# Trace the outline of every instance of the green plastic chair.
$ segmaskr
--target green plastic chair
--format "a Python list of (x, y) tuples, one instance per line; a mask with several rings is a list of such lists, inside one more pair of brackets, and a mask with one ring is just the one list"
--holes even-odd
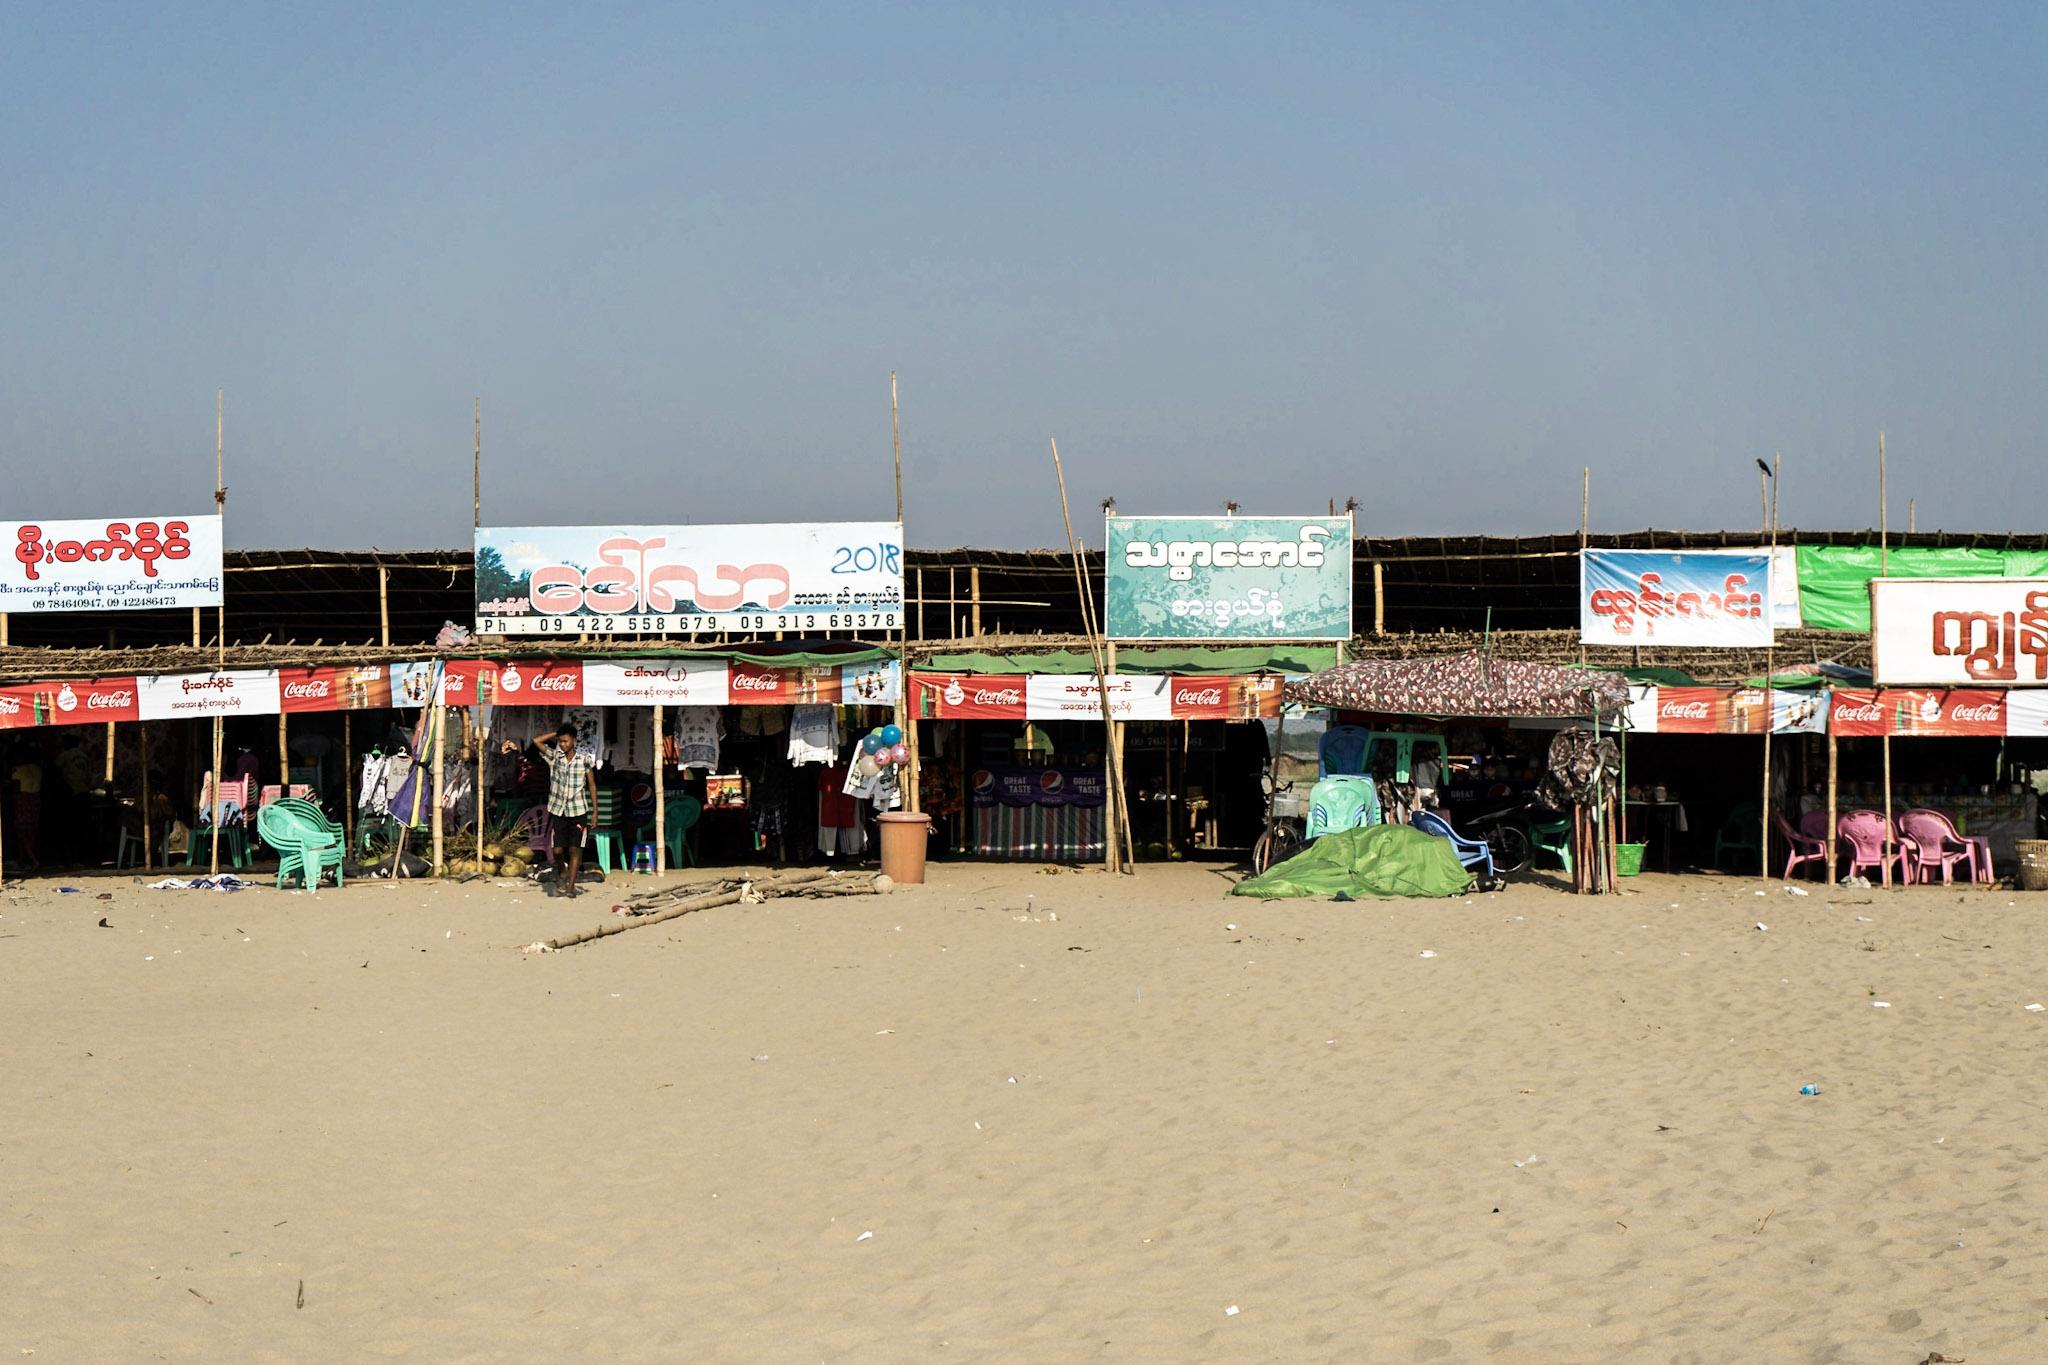
[(1560, 861), (1563, 871), (1569, 876), (1572, 871), (1572, 859), (1570, 849), (1570, 823), (1568, 817), (1560, 816), (1548, 821), (1532, 817), (1530, 821), (1531, 842), (1536, 851), (1550, 854)]
[(618, 788), (599, 785), (592, 825), (601, 870), (608, 875), (613, 870), (612, 861), (616, 855), (621, 871), (626, 866), (623, 854), (626, 832), (620, 820), (621, 797)]
[(1760, 807), (1757, 803), (1747, 802), (1735, 807), (1716, 835), (1713, 859), (1716, 870), (1722, 867), (1725, 855), (1732, 854), (1747, 858), (1747, 868), (1753, 872), (1762, 856), (1760, 841), (1762, 829)]
[[(220, 829), (220, 842), (222, 854), (231, 867), (244, 870), (251, 862), (246, 823), (240, 819), (230, 822), (222, 822)], [(202, 850), (206, 852), (206, 860), (211, 863), (212, 825), (202, 823), (192, 829), (188, 838), (183, 863), (185, 867), (194, 867)]]
[[(668, 852), (667, 867), (696, 866), (695, 847), (695, 829), (701, 817), (702, 802), (683, 792), (666, 797), (664, 828)], [(654, 837), (655, 826), (651, 821), (634, 827), (631, 843), (635, 845), (651, 842)]]
[(315, 891), (324, 872), (332, 867), (338, 887), (345, 885), (343, 866), (345, 847), (342, 830), (308, 802), (287, 798), (264, 805), (258, 812), (259, 834), (279, 855), (279, 868), (275, 885), (282, 890), (293, 875), (301, 877), (308, 892)]

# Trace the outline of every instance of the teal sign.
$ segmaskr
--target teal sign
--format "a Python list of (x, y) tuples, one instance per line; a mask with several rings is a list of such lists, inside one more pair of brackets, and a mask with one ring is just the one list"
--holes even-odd
[(1343, 640), (1351, 636), (1352, 526), (1351, 517), (1176, 517), (1112, 516), (1106, 519), (1106, 636), (1125, 641), (1233, 640), (1240, 641)]

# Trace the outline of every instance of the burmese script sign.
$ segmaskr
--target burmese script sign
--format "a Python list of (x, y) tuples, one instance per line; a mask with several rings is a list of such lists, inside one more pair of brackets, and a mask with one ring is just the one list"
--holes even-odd
[(1870, 580), (1873, 671), (1877, 684), (1941, 687), (2048, 686), (2048, 579), (1878, 579)]
[(1353, 519), (1346, 517), (1194, 517), (1112, 516), (1106, 519), (1104, 631), (1109, 638), (1134, 641), (1236, 640), (1261, 641), (1347, 639), (1351, 632)]
[(903, 621), (903, 536), (899, 522), (668, 526), (479, 528), (476, 532), (476, 630), (483, 634), (548, 635), (800, 631), (890, 631)]
[(216, 516), (0, 522), (0, 538), (4, 538), (4, 557), (0, 557), (0, 611), (24, 614), (218, 606), (222, 600), (223, 561), (221, 519)]
[(1631, 551), (1587, 549), (1581, 553), (1581, 641), (1587, 644), (1628, 645), (1653, 644), (1684, 647), (1764, 647), (1772, 644), (1771, 551)]

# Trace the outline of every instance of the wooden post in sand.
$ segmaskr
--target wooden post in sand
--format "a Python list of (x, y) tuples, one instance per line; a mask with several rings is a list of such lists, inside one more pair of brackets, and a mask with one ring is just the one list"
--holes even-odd
[[(655, 870), (658, 875), (667, 872), (665, 844), (666, 835), (664, 737), (664, 704), (656, 703), (652, 709), (652, 723), (654, 768), (653, 781), (654, 803)], [(629, 848), (629, 866), (631, 852)]]
[(353, 847), (353, 812), (355, 804), (353, 797), (352, 714), (345, 710), (343, 714), (343, 729), (342, 799), (344, 819), (345, 847)]
[[(224, 716), (217, 712), (213, 717), (212, 738), (212, 808), (207, 814), (211, 827), (210, 877), (218, 877), (219, 871)], [(225, 489), (224, 484), (224, 391), (216, 389), (216, 507), (224, 528)], [(217, 671), (225, 674), (225, 590), (218, 610)]]
[(1838, 869), (1838, 854), (1836, 830), (1837, 816), (1838, 754), (1837, 739), (1830, 715), (1826, 737), (1827, 753), (1826, 859), (1827, 878), (1830, 885), (1836, 884)]
[(142, 869), (144, 873), (151, 872), (153, 865), (153, 825), (151, 807), (150, 765), (148, 739), (148, 723), (139, 721), (138, 725), (140, 749), (142, 834), (144, 843)]
[(1105, 756), (1110, 788), (1105, 806), (1105, 868), (1110, 871), (1134, 871), (1134, 866), (1120, 865), (1118, 833), (1121, 824), (1126, 854), (1132, 851), (1127, 804), (1124, 799), (1123, 770), (1120, 740), (1107, 683), (1109, 665), (1105, 656), (1106, 641), (1099, 635), (1078, 540), (1073, 531), (1062, 466), (1055, 439), (1049, 438), (1064, 521), (1068, 536), (1083, 623), (1098, 684), (1098, 694), (1105, 731)]
[[(1893, 830), (1891, 752), (1891, 720), (1887, 718), (1881, 739), (1884, 829), (1880, 843), (1881, 859), (1881, 884), (1888, 889), (1891, 884), (1891, 857), (1895, 845)], [(1888, 507), (1886, 487), (1886, 467), (1885, 436), (1881, 430), (1878, 441), (1880, 506), (1880, 577), (1888, 577)]]
[[(429, 740), (433, 746), (432, 762), (433, 802), (430, 813), (434, 875), (438, 877), (443, 872), (444, 854), (444, 828), (442, 800), (445, 769), (445, 725), (446, 711), (441, 689), (437, 687), (434, 701)], [(443, 682), (443, 676), (436, 676), (434, 682)]]
[[(1765, 702), (1763, 732), (1763, 759), (1760, 846), (1760, 877), (1770, 878), (1770, 862), (1772, 823), (1772, 748), (1775, 713), (1774, 652), (1775, 629), (1773, 625), (1771, 638), (1773, 643), (1767, 647), (1764, 686)], [(1770, 542), (1770, 558), (1767, 569), (1767, 584), (1774, 569), (1777, 541), (1777, 478), (1782, 456), (1775, 453), (1770, 474), (1770, 496), (1768, 506)], [(1766, 613), (1773, 611), (1774, 586), (1765, 603)]]

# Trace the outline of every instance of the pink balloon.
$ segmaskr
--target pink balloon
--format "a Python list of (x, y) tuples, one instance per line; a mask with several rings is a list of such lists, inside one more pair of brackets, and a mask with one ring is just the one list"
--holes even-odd
[(906, 744), (899, 743), (890, 749), (890, 754), (894, 762), (899, 765), (908, 763), (911, 758)]

